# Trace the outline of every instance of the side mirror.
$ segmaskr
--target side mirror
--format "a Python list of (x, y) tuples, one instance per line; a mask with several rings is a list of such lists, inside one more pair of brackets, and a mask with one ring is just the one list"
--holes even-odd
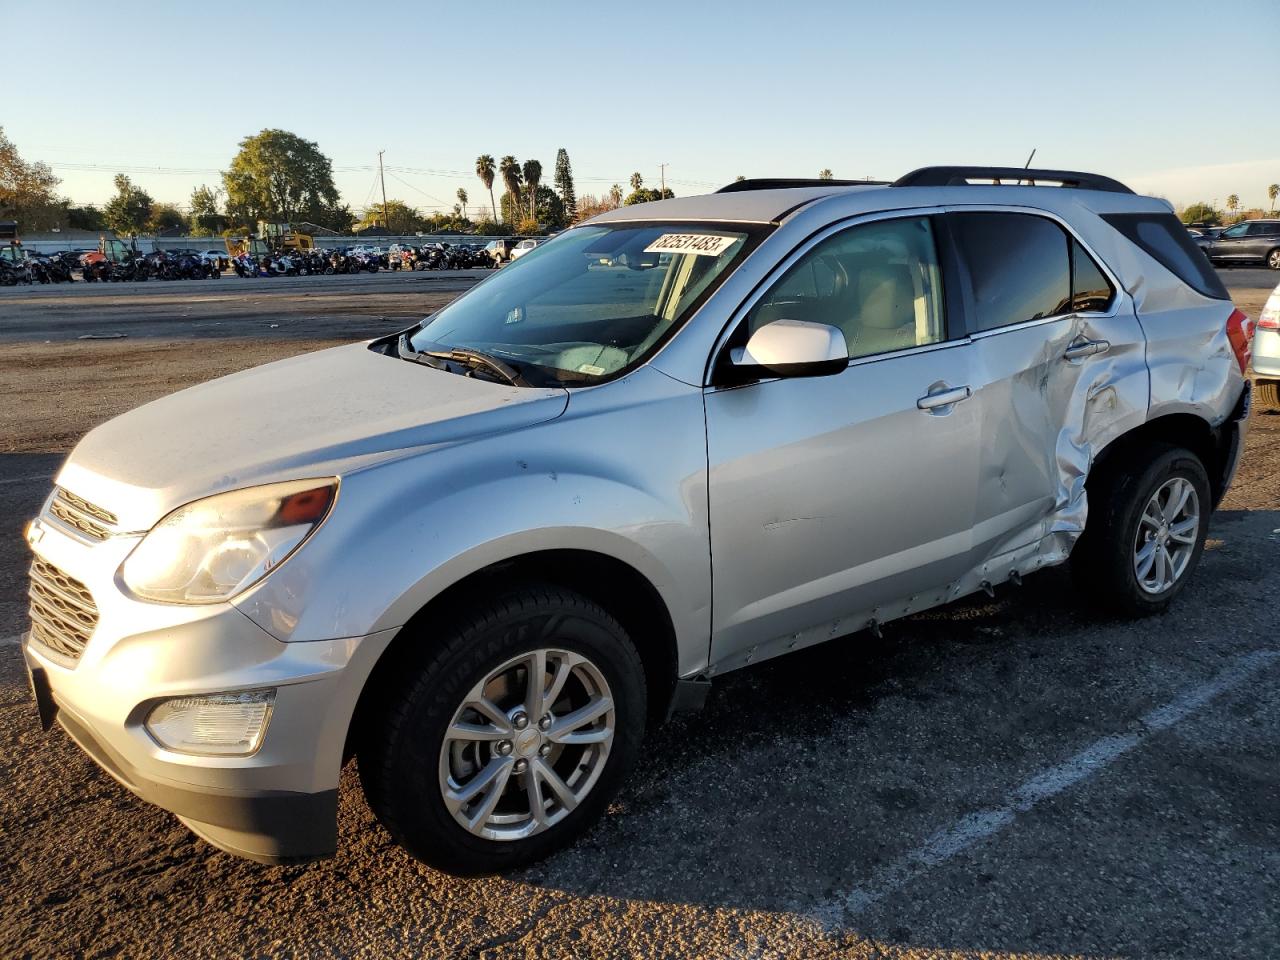
[(837, 374), (847, 367), (849, 356), (843, 332), (832, 325), (796, 320), (780, 319), (763, 325), (753, 333), (745, 347), (735, 348), (730, 354), (731, 368), (739, 381), (769, 377), (811, 377)]

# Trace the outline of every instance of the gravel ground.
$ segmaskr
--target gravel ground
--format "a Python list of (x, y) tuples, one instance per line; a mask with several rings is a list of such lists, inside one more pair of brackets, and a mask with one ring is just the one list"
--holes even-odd
[[(889, 625), (882, 640), (861, 634), (717, 679), (705, 711), (657, 730), (635, 775), (603, 821), (575, 847), (522, 873), (465, 882), (435, 873), (396, 849), (366, 809), (353, 766), (343, 776), (338, 857), (302, 868), (264, 868), (217, 852), (101, 774), (59, 731), (39, 732), (13, 636), (25, 628), (23, 520), (37, 511), (63, 453), (94, 423), (176, 387), (287, 354), (392, 330), (451, 298), (471, 277), (375, 277), (0, 291), (0, 525), (0, 717), (0, 954), (13, 956), (710, 957), (766, 958), (1273, 957), (1280, 939), (1280, 640), (1275, 568), (1280, 557), (1280, 411), (1256, 410), (1242, 471), (1212, 525), (1208, 550), (1194, 580), (1168, 615), (1132, 624), (1085, 615), (1064, 570), (1043, 571), (1025, 583)], [(1223, 271), (1238, 304), (1255, 317), (1276, 277), (1265, 271)], [(126, 332), (125, 340), (77, 340), (84, 332)]]

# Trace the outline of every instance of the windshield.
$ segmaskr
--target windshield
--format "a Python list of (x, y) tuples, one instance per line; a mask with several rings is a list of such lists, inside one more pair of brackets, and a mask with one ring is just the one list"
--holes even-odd
[(427, 320), (408, 340), (416, 351), (477, 350), (506, 362), (533, 385), (596, 383), (637, 366), (667, 340), (741, 260), (760, 237), (762, 228), (689, 224), (631, 223), (575, 228), (539, 245)]

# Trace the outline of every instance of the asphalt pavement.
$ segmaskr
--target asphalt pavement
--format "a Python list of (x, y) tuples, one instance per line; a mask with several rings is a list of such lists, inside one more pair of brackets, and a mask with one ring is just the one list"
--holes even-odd
[[(639, 768), (603, 821), (573, 848), (518, 874), (464, 881), (433, 872), (395, 847), (364, 805), (354, 765), (343, 773), (338, 857), (308, 866), (273, 869), (238, 860), (200, 842), (170, 816), (138, 801), (95, 768), (61, 731), (39, 731), (15, 638), (26, 627), (24, 520), (37, 512), (64, 453), (94, 423), (182, 385), (301, 350), (375, 335), (434, 310), (475, 278), (416, 274), (355, 277), (0, 290), (0, 901), (0, 956), (174, 956), (931, 958), (1098, 957), (1274, 958), (1280, 948), (1280, 528), (1280, 411), (1255, 410), (1241, 473), (1211, 525), (1207, 551), (1192, 583), (1165, 616), (1128, 623), (1086, 613), (1065, 570), (1048, 570), (1008, 587), (889, 625), (880, 639), (862, 633), (716, 679), (706, 710), (674, 720), (651, 736)], [(1222, 271), (1238, 303), (1255, 317), (1278, 276), (1266, 271)]]

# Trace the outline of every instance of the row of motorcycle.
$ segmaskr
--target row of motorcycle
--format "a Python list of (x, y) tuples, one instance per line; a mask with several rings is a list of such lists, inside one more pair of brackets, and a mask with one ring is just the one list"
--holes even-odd
[(21, 260), (11, 260), (0, 256), (0, 286), (38, 283), (45, 284), (72, 281), (72, 271), (80, 268), (79, 255), (71, 252), (52, 255), (30, 255)]
[(29, 254), (21, 260), (0, 259), (0, 287), (21, 284), (44, 284), (72, 282), (74, 271), (79, 271), (84, 282), (134, 282), (152, 279), (171, 280), (217, 278), (221, 276), (216, 264), (206, 262), (197, 256), (159, 252), (131, 257), (115, 262), (96, 252), (85, 253), (67, 252), (55, 254)]
[(110, 282), (145, 281), (150, 279), (173, 280), (220, 278), (220, 272), (216, 264), (192, 254), (158, 251), (113, 262), (100, 254), (92, 253), (83, 255), (80, 260), (81, 271), (84, 282)]
[(316, 249), (300, 251), (287, 251), (255, 256), (246, 253), (231, 259), (231, 266), (237, 275), (244, 277), (295, 276), (371, 273), (381, 270), (434, 270), (487, 268), (497, 265), (482, 246), (437, 243), (419, 246), (397, 245), (386, 251), (352, 248)]

